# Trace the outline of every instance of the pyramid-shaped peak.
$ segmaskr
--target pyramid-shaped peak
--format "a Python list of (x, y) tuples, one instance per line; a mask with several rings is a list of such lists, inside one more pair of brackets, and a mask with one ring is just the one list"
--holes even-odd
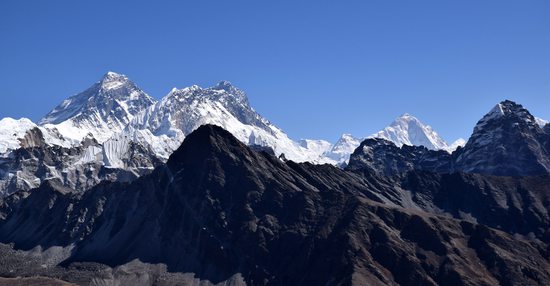
[(110, 71), (103, 75), (103, 76), (100, 81), (100, 87), (104, 90), (116, 89), (130, 82), (127, 76)]
[(102, 81), (109, 80), (123, 79), (127, 79), (127, 76), (123, 74), (118, 73), (111, 71), (109, 71), (103, 75), (102, 80)]
[(396, 118), (395, 120), (396, 122), (401, 121), (411, 122), (412, 121), (421, 123), (419, 119), (413, 115), (409, 113), (403, 113), (403, 114)]
[(399, 147), (406, 145), (423, 146), (432, 150), (447, 150), (448, 145), (430, 126), (423, 123), (419, 119), (408, 113), (405, 113), (394, 120), (391, 124), (380, 131), (370, 136), (372, 138), (380, 138), (388, 140), (392, 142)]
[(535, 118), (531, 115), (529, 111), (522, 106), (522, 105), (510, 100), (504, 100), (494, 106), (480, 121), (482, 123), (495, 119), (503, 117), (510, 117), (522, 119), (523, 121), (531, 123), (536, 123)]
[(178, 149), (174, 152), (173, 152), (168, 161), (168, 165), (173, 168), (186, 163), (186, 161), (203, 161), (214, 154), (222, 152), (224, 153), (231, 152), (246, 152), (246, 147), (228, 131), (217, 125), (211, 124), (205, 124), (200, 126), (188, 135)]

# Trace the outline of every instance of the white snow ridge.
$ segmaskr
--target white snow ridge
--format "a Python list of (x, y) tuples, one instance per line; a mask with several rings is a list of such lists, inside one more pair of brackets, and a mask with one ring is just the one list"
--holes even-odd
[(140, 133), (146, 141), (141, 143), (148, 145), (152, 150), (158, 150), (160, 156), (166, 159), (181, 143), (186, 136), (203, 124), (214, 124), (224, 128), (245, 144), (271, 147), (277, 155), (284, 154), (286, 158), (299, 162), (318, 160), (320, 147), (307, 148), (292, 140), (280, 129), (258, 114), (249, 104), (245, 93), (233, 86), (228, 81), (223, 81), (213, 87), (203, 89), (197, 85), (181, 89), (174, 89), (161, 100), (134, 118), (124, 132), (129, 133), (132, 137), (137, 138), (136, 132)]
[[(203, 124), (214, 124), (224, 128), (245, 144), (271, 148), (277, 156), (284, 154), (285, 158), (293, 161), (344, 166), (348, 163), (349, 157), (365, 138), (345, 134), (334, 144), (321, 140), (303, 139), (295, 142), (282, 130), (257, 113), (250, 105), (245, 93), (225, 80), (212, 87), (204, 88), (195, 85), (180, 89), (175, 88), (159, 101), (154, 100), (124, 75), (108, 72), (100, 80), (84, 91), (66, 99), (45, 116), (38, 125), (25, 118), (17, 120), (10, 118), (0, 119), (0, 163), (10, 162), (10, 156), (17, 156), (16, 149), (23, 147), (43, 147), (48, 156), (62, 157), (56, 165), (42, 159), (39, 151), (31, 160), (18, 160), (19, 167), (13, 167), (9, 164), (0, 164), (0, 196), (12, 190), (37, 187), (44, 178), (59, 178), (69, 186), (83, 190), (106, 178), (116, 180), (118, 175), (128, 178), (145, 174), (166, 160), (181, 144), (186, 136)], [(404, 114), (378, 133), (370, 136), (390, 140), (398, 146), (407, 145), (421, 145), (433, 150), (444, 150), (451, 151), (465, 144), (464, 140), (458, 140), (450, 146), (429, 126), (425, 125), (412, 115)], [(543, 120), (537, 120), (541, 126)]]
[(135, 116), (155, 103), (155, 100), (140, 89), (124, 75), (118, 74), (113, 72), (109, 72), (104, 75), (102, 79), (83, 92), (73, 96), (65, 100), (44, 117), (39, 123), (49, 129), (56, 129), (66, 138), (75, 142), (79, 142), (90, 134), (100, 143), (107, 140), (116, 133), (122, 131)]
[(423, 124), (422, 122), (415, 117), (407, 113), (395, 119), (389, 126), (378, 132), (368, 137), (374, 138), (381, 138), (394, 142), (399, 148), (403, 145), (422, 146), (432, 150), (449, 150), (449, 145), (428, 125)]

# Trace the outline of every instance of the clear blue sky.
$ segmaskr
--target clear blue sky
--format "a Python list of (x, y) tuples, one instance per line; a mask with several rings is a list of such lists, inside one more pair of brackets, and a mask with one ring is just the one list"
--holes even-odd
[(150, 95), (160, 99), (172, 88), (193, 85), (210, 86), (221, 80), (228, 80), (246, 91), (255, 109), (295, 138), (323, 138), (335, 141), (343, 131), (362, 136), (378, 131), (402, 113), (410, 112), (431, 125), (448, 141), (469, 136), (476, 121), (495, 104), (505, 98), (520, 102), (538, 116), (550, 119), (550, 1), (463, 0), (459, 1), (429, 0), (401, 1), (380, 0), (342, 1), (208, 1), (56, 1), (1, 0), (0, 8), (0, 116), (40, 118), (63, 99), (85, 89), (109, 70), (126, 74)]

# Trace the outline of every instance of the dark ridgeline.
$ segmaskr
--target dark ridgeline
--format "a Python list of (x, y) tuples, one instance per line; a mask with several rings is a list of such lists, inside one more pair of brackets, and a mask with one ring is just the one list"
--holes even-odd
[[(16, 249), (28, 250), (35, 247), (74, 246), (63, 259), (58, 277), (82, 283), (82, 262), (95, 262), (114, 266), (127, 264), (135, 259), (148, 263), (166, 263), (169, 272), (195, 273), (197, 278), (215, 283), (226, 282), (230, 285), (241, 285), (234, 275), (240, 275), (248, 285), (546, 285), (550, 282), (550, 177), (546, 175), (526, 177), (494, 176), (472, 173), (455, 173), (469, 161), (459, 157), (478, 153), (474, 135), (465, 147), (450, 155), (414, 147), (397, 148), (381, 140), (366, 140), (354, 153), (346, 171), (329, 165), (298, 164), (291, 161), (284, 162), (265, 151), (254, 151), (240, 142), (228, 132), (216, 126), (205, 125), (190, 134), (165, 165), (131, 183), (103, 183), (82, 194), (74, 193), (54, 181), (47, 181), (35, 190), (16, 193), (2, 200), (0, 208), (0, 242), (13, 244)], [(519, 133), (504, 128), (502, 134), (490, 138), (508, 140)], [(492, 146), (526, 146), (521, 142), (491, 142)], [(544, 148), (545, 133), (538, 127), (533, 132)], [(512, 165), (506, 158), (495, 155), (502, 166)], [(11, 266), (0, 264), (0, 273), (5, 276)], [(514, 124), (509, 117), (504, 116), (503, 124)], [(37, 270), (35, 274), (47, 276), (47, 272)], [(532, 154), (530, 148), (520, 154)], [(530, 172), (539, 168), (521, 168)]]
[(403, 174), (412, 170), (421, 170), (439, 173), (452, 173), (456, 172), (473, 173), (501, 176), (533, 176), (550, 174), (550, 126), (540, 127), (533, 116), (519, 104), (507, 100), (500, 103), (494, 108), (477, 123), (470, 138), (464, 147), (460, 147), (451, 154), (443, 151), (433, 151), (421, 146), (405, 146), (398, 148), (391, 142), (381, 139), (368, 139), (362, 142), (351, 157), (348, 167), (351, 170), (366, 170), (390, 176)]

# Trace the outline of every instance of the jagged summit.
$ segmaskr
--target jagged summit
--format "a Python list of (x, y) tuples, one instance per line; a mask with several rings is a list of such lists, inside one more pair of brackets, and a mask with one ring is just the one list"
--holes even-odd
[[(167, 165), (173, 168), (180, 166), (176, 168), (181, 168), (183, 161), (187, 161), (191, 160), (197, 164), (212, 157), (220, 156), (220, 153), (238, 152), (240, 153), (248, 150), (244, 144), (238, 140), (229, 132), (217, 125), (213, 124), (205, 124), (200, 126), (186, 137), (180, 147), (172, 153), (168, 161)], [(239, 155), (238, 157), (243, 157)]]
[(394, 120), (389, 126), (378, 132), (368, 137), (374, 138), (382, 138), (394, 142), (399, 147), (406, 145), (424, 146), (425, 147), (432, 150), (447, 150), (449, 146), (430, 126), (423, 123), (418, 119), (409, 113), (405, 113)]
[(155, 100), (148, 95), (124, 75), (119, 74), (112, 72), (107, 72), (100, 80), (84, 91), (65, 100), (51, 111), (40, 121), (39, 125), (48, 125), (52, 128), (56, 128), (65, 137), (79, 142), (90, 133), (100, 142), (104, 142), (114, 134), (123, 130), (133, 117), (155, 103)]
[(351, 134), (347, 133), (344, 133), (328, 152), (325, 153), (326, 158), (330, 160), (331, 163), (339, 165), (344, 165), (348, 163), (349, 157), (353, 152), (361, 143), (361, 139), (355, 137)]
[(488, 123), (492, 121), (499, 120), (511, 120), (518, 124), (525, 125), (534, 128), (539, 125), (535, 117), (526, 109), (522, 105), (510, 100), (504, 100), (493, 107), (477, 124), (475, 128), (478, 129), (482, 128)]
[[(405, 145), (412, 146), (422, 146), (432, 150), (444, 150), (450, 153), (466, 143), (463, 139), (458, 139), (450, 145), (437, 134), (430, 126), (423, 123), (417, 118), (409, 113), (404, 113), (398, 117), (388, 126), (382, 130), (367, 137), (368, 138), (380, 138), (392, 142), (399, 148)], [(343, 134), (341, 138), (334, 145), (331, 150), (325, 153), (328, 162), (343, 166), (348, 162), (350, 156), (359, 145), (363, 139), (355, 137), (350, 134)]]
[(501, 175), (530, 175), (547, 173), (550, 171), (549, 142), (547, 136), (531, 113), (521, 105), (509, 100), (505, 100), (493, 107), (476, 125), (471, 136), (457, 160), (457, 167), (465, 172), (482, 173)]
[(122, 77), (126, 78), (126, 76), (122, 74), (116, 72), (110, 71), (109, 71), (105, 73), (103, 77), (104, 79), (107, 78), (118, 78)]
[(216, 89), (229, 91), (233, 88), (235, 88), (231, 83), (231, 82), (224, 80), (223, 80), (219, 82), (213, 87), (211, 88)]
[(180, 89), (174, 89), (157, 103), (135, 118), (129, 125), (128, 130), (135, 133), (129, 135), (133, 138), (136, 131), (145, 137), (145, 142), (150, 145), (153, 150), (158, 150), (163, 158), (167, 158), (183, 142), (184, 138), (200, 126), (206, 124), (212, 124), (220, 126), (230, 132), (243, 143), (252, 146), (270, 147), (278, 155), (282, 154), (294, 161), (312, 161), (319, 158), (318, 150), (310, 150), (301, 146), (298, 142), (293, 141), (281, 130), (264, 118), (250, 106), (246, 94), (241, 90), (226, 81), (222, 81), (218, 85), (207, 88), (203, 88), (196, 85)]
[(126, 75), (120, 74), (110, 71), (104, 75), (98, 83), (99, 84), (101, 89), (107, 90), (112, 89), (116, 89), (121, 87), (127, 84), (133, 84), (128, 78)]
[[(510, 100), (504, 100), (496, 105), (478, 121), (474, 129), (471, 139), (476, 139), (480, 143), (476, 138), (481, 134), (496, 134), (495, 131), (499, 131), (507, 123), (519, 128), (536, 129), (540, 129), (540, 122), (526, 109), (522, 105)], [(496, 127), (499, 130), (495, 130)]]
[(128, 80), (128, 78), (126, 75), (118, 73), (112, 71), (108, 71), (108, 72), (104, 74), (101, 80), (101, 82), (116, 80)]
[[(286, 162), (252, 151), (226, 131), (213, 125), (203, 125), (189, 135), (170, 160), (167, 167), (161, 166), (152, 173), (128, 184), (105, 183), (80, 195), (67, 194), (53, 185), (45, 184), (38, 190), (13, 194), (0, 202), (0, 235), (2, 239), (0, 272), (12, 275), (40, 275), (68, 277), (81, 284), (112, 283), (111, 273), (122, 272), (123, 282), (133, 286), (162, 280), (165, 285), (188, 284), (213, 285), (320, 285), (333, 284), (388, 285), (548, 285), (550, 264), (547, 253), (548, 242), (550, 186), (548, 177), (510, 179), (469, 174), (438, 174), (413, 170), (404, 176), (387, 177), (365, 170), (361, 162), (377, 163), (371, 160), (351, 161), (351, 172), (333, 167)], [(453, 156), (443, 151), (431, 151), (424, 147), (406, 146), (399, 148), (384, 139), (367, 139), (355, 155), (367, 159), (379, 149), (378, 159), (391, 159), (397, 170), (408, 170), (416, 165), (433, 166), (434, 155)], [(191, 280), (172, 284), (169, 279), (183, 273)]]
[(179, 100), (192, 99), (190, 100), (198, 99), (198, 100), (202, 99), (218, 101), (223, 104), (227, 108), (231, 108), (231, 105), (243, 105), (249, 108), (249, 103), (248, 98), (245, 92), (231, 84), (229, 81), (222, 81), (211, 87), (205, 88), (195, 85), (179, 89), (174, 87), (167, 96), (162, 100), (169, 100), (172, 98)]

